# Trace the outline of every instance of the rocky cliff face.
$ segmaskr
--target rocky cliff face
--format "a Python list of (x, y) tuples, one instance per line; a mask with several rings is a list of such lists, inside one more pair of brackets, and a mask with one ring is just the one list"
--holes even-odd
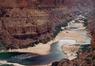
[[(5, 0), (0, 0), (0, 7), (5, 7), (3, 8), (8, 7), (6, 8), (10, 7), (11, 8), (15, 7), (24, 8), (22, 7), (32, 8), (43, 7), (44, 8), (48, 7), (47, 8), (55, 7), (63, 3), (65, 1), (63, 0), (7, 0), (9, 1)], [(11, 4), (10, 5), (10, 3), (11, 3)]]
[(6, 8), (2, 9), (1, 10), (2, 13), (0, 19), (1, 35), (3, 36), (0, 36), (2, 40), (5, 44), (6, 47), (9, 48), (20, 48), (29, 46), (33, 46), (34, 45), (33, 43), (37, 44), (37, 43), (41, 42), (44, 43), (51, 39), (52, 39), (53, 35), (52, 30), (53, 32), (52, 27), (53, 26), (52, 22), (50, 22), (48, 13), (47, 13), (44, 11), (35, 10), (31, 9), (26, 9), (28, 8), (24, 9), (17, 8), (9, 9), (4, 9)]
[[(15, 1), (11, 0), (7, 1), (8, 0), (0, 0), (0, 8), (1, 6), (0, 11), (0, 31), (1, 29), (0, 33), (1, 43), (2, 41), (4, 45), (7, 49), (12, 48), (12, 49), (17, 48), (22, 48), (30, 46), (34, 46), (34, 44), (38, 44), (39, 42), (44, 43), (45, 43), (50, 40), (53, 39), (55, 30), (55, 27), (58, 26), (57, 21), (55, 22), (52, 21), (52, 18), (55, 20), (55, 18), (53, 18), (53, 15), (51, 19), (51, 17), (52, 13), (51, 8), (54, 8), (56, 4), (55, 0), (49, 1), (47, 4), (47, 1), (33, 0), (13, 0)], [(51, 4), (48, 3), (50, 2)], [(48, 8), (49, 10), (46, 9)], [(44, 6), (46, 7), (43, 7)], [(43, 9), (40, 9), (41, 8)], [(59, 23), (60, 25), (60, 22)]]
[(93, 14), (94, 7), (95, 7), (93, 2), (95, 1), (93, 0), (82, 0), (84, 1), (76, 0), (45, 0), (0, 0), (0, 38), (3, 43), (4, 43), (7, 48), (21, 48), (29, 46), (36, 44), (40, 42), (45, 43), (50, 40), (61, 30), (58, 29), (62, 26), (65, 26), (69, 20), (71, 20), (78, 15), (81, 14), (88, 17), (91, 14)]

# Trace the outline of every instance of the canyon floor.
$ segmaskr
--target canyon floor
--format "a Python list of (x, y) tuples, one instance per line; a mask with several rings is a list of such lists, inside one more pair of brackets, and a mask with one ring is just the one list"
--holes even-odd
[[(85, 40), (87, 37), (76, 31), (72, 31), (64, 30), (66, 31), (62, 31), (56, 36), (57, 37), (46, 44), (43, 44), (41, 43), (35, 46), (36, 47), (31, 47), (22, 49), (18, 49), (8, 50), (11, 52), (15, 52), (13, 51), (18, 52), (27, 52), (36, 53), (42, 55), (48, 54), (50, 50), (51, 46), (51, 44), (57, 41), (61, 40), (65, 38), (67, 39), (71, 39), (76, 40), (81, 43), (85, 42)], [(82, 31), (85, 32), (86, 34), (86, 31)], [(43, 51), (43, 49), (44, 49), (44, 50)]]
[[(63, 48), (60, 49), (63, 50), (67, 56), (67, 59), (72, 60), (76, 58), (77, 57), (76, 52), (78, 52), (79, 49), (81, 45), (90, 44), (90, 40), (91, 40), (89, 36), (88, 32), (83, 25), (80, 30), (79, 27), (76, 29), (71, 29), (69, 25), (68, 27), (67, 25), (67, 28), (69, 27), (69, 29), (63, 29), (61, 30), (60, 31), (53, 40), (50, 41), (45, 44), (40, 43), (40, 44), (33, 46), (35, 47), (31, 47), (20, 49), (14, 49), (10, 50), (12, 49), (5, 51), (8, 52), (21, 52), (32, 53), (40, 55), (48, 55), (50, 53), (52, 44), (56, 42), (60, 42), (60, 40), (68, 40), (67, 44), (69, 41), (69, 40), (73, 40), (77, 42), (73, 45), (64, 44), (64, 41), (63, 44)], [(47, 64), (45, 65), (40, 65), (43, 66), (49, 66), (52, 64)], [(1, 51), (4, 52), (4, 50)], [(83, 24), (82, 22), (81, 24)], [(75, 25), (77, 25), (76, 23)], [(62, 26), (61, 28), (63, 28)], [(33, 66), (32, 64), (31, 66)], [(38, 66), (40, 66), (39, 64)]]

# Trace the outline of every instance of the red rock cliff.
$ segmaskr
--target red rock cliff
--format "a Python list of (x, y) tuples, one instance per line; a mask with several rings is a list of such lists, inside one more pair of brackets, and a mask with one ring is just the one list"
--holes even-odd
[[(42, 42), (44, 43), (52, 39), (54, 35), (53, 33), (55, 30), (56, 25), (58, 27), (64, 23), (65, 21), (66, 23), (70, 20), (74, 18), (74, 16), (81, 14), (87, 16), (93, 12), (95, 6), (94, 3), (95, 1), (93, 0), (62, 0), (0, 0), (0, 38), (4, 43), (7, 48), (21, 48), (29, 46), (34, 45), (33, 43), (37, 43)], [(58, 30), (57, 28), (56, 30)]]

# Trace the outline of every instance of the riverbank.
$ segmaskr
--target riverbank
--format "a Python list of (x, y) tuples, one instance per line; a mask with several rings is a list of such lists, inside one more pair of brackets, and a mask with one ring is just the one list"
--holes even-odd
[[(86, 40), (85, 39), (87, 38), (87, 34), (86, 36), (87, 32), (85, 31), (84, 30), (82, 34), (82, 32), (74, 31), (64, 30), (66, 31), (61, 31), (56, 37), (54, 40), (52, 40), (46, 44), (42, 44), (42, 43), (39, 44), (34, 47), (32, 47), (21, 49), (17, 49), (7, 50), (10, 52), (27, 52), (36, 53), (41, 55), (45, 55), (49, 53), (51, 46), (51, 44), (57, 41), (59, 41), (65, 39), (70, 39), (75, 40), (80, 43), (80, 44), (85, 42)], [(85, 32), (85, 36), (83, 33)], [(43, 49), (44, 49), (44, 50), (43, 51)]]

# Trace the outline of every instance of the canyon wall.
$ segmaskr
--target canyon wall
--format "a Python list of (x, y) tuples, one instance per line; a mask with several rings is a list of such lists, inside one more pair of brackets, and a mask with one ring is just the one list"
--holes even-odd
[(51, 12), (49, 12), (49, 10), (46, 9), (49, 8), (47, 9), (54, 8), (56, 4), (55, 5), (54, 0), (50, 0), (49, 2), (42, 0), (43, 1), (37, 0), (0, 0), (0, 31), (1, 29), (0, 34), (0, 39), (3, 44), (7, 49), (12, 48), (10, 49), (22, 48), (31, 46), (35, 46), (33, 45), (40, 43), (38, 42), (45, 43), (53, 39), (54, 35), (53, 33), (54, 33), (55, 28), (57, 24), (54, 23), (51, 19)]
[(21, 48), (30, 46), (34, 46), (34, 44), (38, 44), (40, 42), (45, 43), (50, 40), (54, 38), (60, 30), (61, 25), (62, 26), (66, 26), (69, 21), (73, 19), (77, 16), (81, 14), (89, 19), (91, 18), (88, 18), (94, 14), (94, 9), (95, 5), (94, 4), (95, 1), (93, 0), (86, 0), (80, 1), (82, 0), (0, 0), (0, 39), (2, 43), (3, 41), (4, 46), (6, 46), (8, 48)]

